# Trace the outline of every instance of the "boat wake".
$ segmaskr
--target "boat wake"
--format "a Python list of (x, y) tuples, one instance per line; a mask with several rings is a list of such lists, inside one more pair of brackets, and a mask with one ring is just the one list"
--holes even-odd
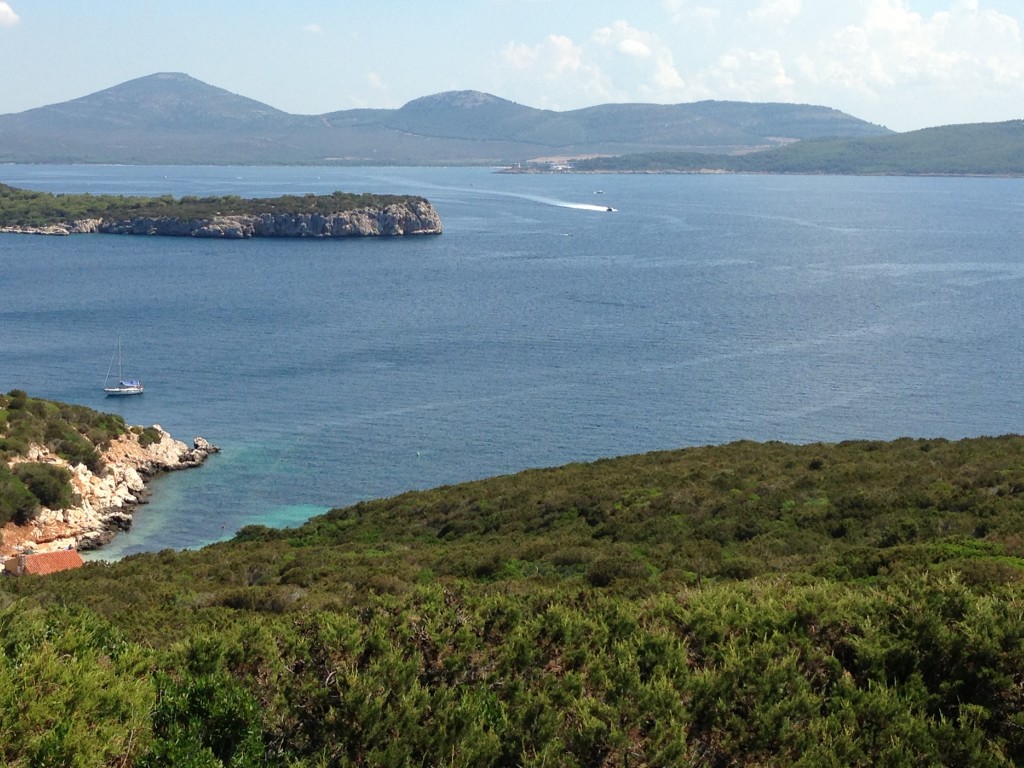
[(610, 206), (603, 206), (583, 203), (555, 202), (555, 206), (582, 210), (586, 210), (608, 212), (613, 212), (618, 210)]
[[(421, 182), (417, 185), (422, 188), (444, 191), (490, 195), (490, 196), (514, 198), (551, 206), (579, 210), (602, 212), (615, 212), (619, 209), (606, 205), (568, 201), (536, 195), (497, 190), (489, 190), (470, 187), (452, 186), (437, 184), (425, 184)], [(395, 181), (403, 181), (410, 186), (414, 184), (413, 180), (401, 179)], [(604, 194), (602, 192), (594, 194)]]
[(524, 199), (543, 204), (557, 207), (581, 210), (607, 212), (613, 212), (618, 210), (610, 206), (585, 203), (580, 203), (530, 195), (514, 195)]

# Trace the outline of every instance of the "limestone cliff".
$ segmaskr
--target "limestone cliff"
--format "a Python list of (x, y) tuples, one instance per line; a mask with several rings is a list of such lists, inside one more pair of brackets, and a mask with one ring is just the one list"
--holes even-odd
[(99, 227), (102, 223), (102, 219), (84, 219), (72, 222), (59, 222), (42, 226), (32, 226), (10, 225), (0, 226), (0, 233), (20, 234), (58, 235), (62, 236), (77, 234), (94, 233), (99, 231)]
[(0, 228), (0, 232), (15, 232), (56, 235), (92, 233), (239, 239), (258, 237), (283, 238), (323, 238), (389, 236), (441, 234), (443, 230), (441, 219), (431, 204), (423, 199), (415, 198), (399, 203), (394, 203), (378, 208), (365, 208), (328, 214), (310, 213), (278, 213), (238, 214), (192, 219), (169, 217), (140, 217), (120, 220), (88, 219), (39, 227), (14, 228), (8, 227)]
[(72, 485), (76, 498), (75, 506), (61, 510), (42, 509), (36, 519), (21, 527), (10, 522), (0, 530), (0, 558), (22, 550), (48, 551), (70, 547), (84, 550), (96, 548), (110, 541), (118, 531), (130, 529), (132, 519), (132, 510), (144, 500), (147, 479), (158, 473), (198, 466), (219, 449), (198, 436), (191, 449), (157, 425), (153, 426), (161, 439), (143, 446), (138, 435), (130, 432), (117, 438), (103, 453), (105, 469), (97, 475), (82, 465), (70, 466), (65, 460), (38, 446), (34, 446), (26, 457), (18, 460), (55, 464), (68, 467), (72, 474)]

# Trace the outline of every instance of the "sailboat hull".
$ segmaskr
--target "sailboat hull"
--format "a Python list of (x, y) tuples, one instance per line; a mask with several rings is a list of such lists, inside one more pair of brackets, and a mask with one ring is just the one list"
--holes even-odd
[(143, 394), (144, 389), (141, 383), (137, 385), (127, 384), (111, 387), (104, 387), (103, 390), (108, 397), (116, 397)]

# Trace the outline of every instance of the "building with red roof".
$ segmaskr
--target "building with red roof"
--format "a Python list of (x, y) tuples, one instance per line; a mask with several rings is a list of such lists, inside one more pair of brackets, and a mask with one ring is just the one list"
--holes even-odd
[(26, 574), (43, 575), (78, 568), (85, 564), (77, 550), (69, 549), (49, 552), (16, 555), (8, 559), (4, 564), (5, 573), (21, 576)]

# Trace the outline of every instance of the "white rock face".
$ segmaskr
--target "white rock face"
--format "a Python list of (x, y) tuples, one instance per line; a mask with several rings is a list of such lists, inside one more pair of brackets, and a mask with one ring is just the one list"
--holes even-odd
[(273, 214), (217, 216), (211, 219), (187, 220), (169, 217), (143, 217), (127, 220), (101, 222), (95, 231), (111, 234), (124, 234), (239, 239), (258, 237), (283, 238), (316, 238), (442, 234), (442, 223), (434, 207), (425, 199), (412, 199), (406, 202), (390, 204), (382, 208), (367, 208), (330, 214)]
[(84, 219), (68, 223), (60, 223), (38, 227), (5, 226), (0, 228), (0, 232), (7, 233), (53, 235), (66, 235), (98, 232), (103, 219)]
[(175, 439), (158, 425), (154, 425), (160, 436), (159, 440), (145, 446), (140, 444), (139, 435), (130, 432), (118, 438), (103, 453), (105, 468), (100, 474), (95, 474), (83, 465), (69, 466), (67, 462), (41, 446), (32, 446), (25, 460), (68, 466), (72, 474), (71, 483), (78, 502), (72, 507), (61, 510), (42, 509), (35, 520), (24, 526), (6, 525), (0, 532), (0, 555), (9, 555), (23, 548), (45, 551), (65, 548), (92, 549), (110, 541), (117, 531), (130, 529), (132, 509), (143, 501), (146, 490), (146, 479), (160, 472), (196, 467), (219, 449), (202, 438), (196, 438), (192, 448)]
[(294, 214), (290, 213), (218, 216), (211, 219), (184, 219), (172, 217), (140, 217), (122, 220), (88, 219), (39, 227), (0, 227), (0, 232), (57, 235), (95, 233), (238, 239), (257, 237), (284, 238), (323, 238), (389, 236), (440, 234), (444, 231), (441, 219), (429, 201), (421, 198), (412, 198), (400, 203), (393, 203), (380, 208), (367, 208), (328, 214)]

